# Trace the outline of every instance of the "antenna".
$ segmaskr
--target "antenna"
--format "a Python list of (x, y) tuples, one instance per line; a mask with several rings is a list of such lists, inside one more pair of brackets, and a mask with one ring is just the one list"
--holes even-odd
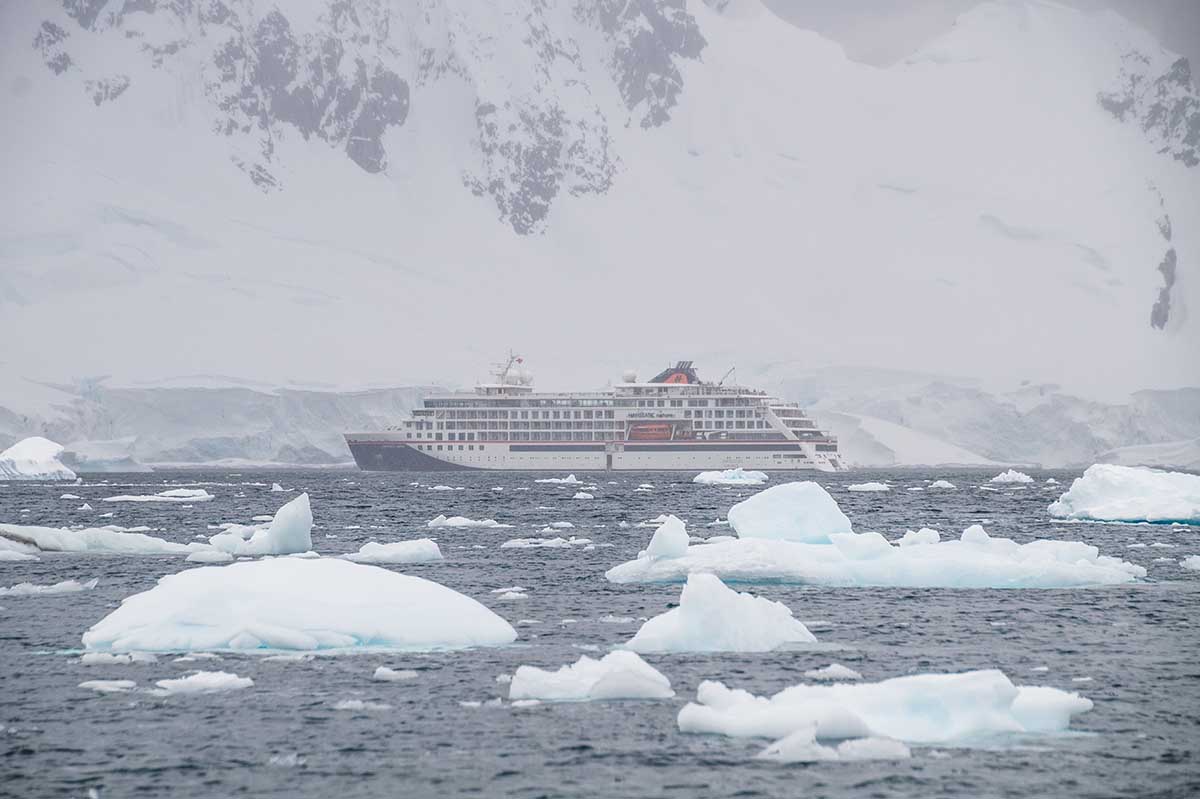
[(721, 378), (717, 385), (719, 386), (723, 386), (727, 378), (735, 374), (736, 370), (736, 366), (732, 366)]

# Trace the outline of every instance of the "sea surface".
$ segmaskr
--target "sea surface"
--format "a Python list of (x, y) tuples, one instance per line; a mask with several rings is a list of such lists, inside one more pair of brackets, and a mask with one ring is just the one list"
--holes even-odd
[[(1182, 570), (1174, 560), (1200, 551), (1200, 528), (1053, 522), (1045, 508), (1077, 473), (1036, 471), (1034, 485), (984, 490), (990, 471), (896, 470), (816, 475), (852, 518), (856, 531), (876, 530), (892, 538), (927, 525), (952, 536), (976, 522), (998, 537), (1082, 540), (1149, 569), (1146, 580), (1128, 586), (1069, 590), (946, 590), (840, 589), (777, 585), (737, 586), (788, 604), (827, 648), (759, 654), (646, 656), (674, 685), (674, 700), (547, 704), (513, 709), (498, 678), (525, 663), (553, 669), (628, 641), (643, 618), (662, 613), (678, 601), (679, 585), (610, 585), (604, 570), (636, 556), (654, 530), (633, 525), (667, 512), (683, 517), (695, 535), (725, 534), (727, 527), (707, 527), (753, 490), (693, 485), (688, 474), (579, 475), (597, 486), (594, 500), (571, 500), (576, 487), (534, 484), (535, 474), (371, 474), (352, 471), (187, 471), (85, 476), (83, 485), (0, 483), (0, 522), (48, 525), (147, 525), (155, 536), (181, 542), (215, 533), (211, 526), (271, 513), (300, 490), (309, 492), (315, 517), (314, 546), (325, 556), (355, 551), (365, 542), (435, 537), (446, 561), (393, 568), (440, 582), (482, 601), (516, 626), (520, 640), (509, 647), (446, 653), (374, 653), (282, 662), (247, 654), (221, 654), (219, 659), (107, 666), (80, 664), (80, 635), (130, 595), (149, 589), (163, 575), (194, 567), (181, 556), (44, 555), (36, 562), (0, 562), (0, 585), (99, 579), (94, 590), (56, 596), (0, 596), (0, 795), (19, 797), (365, 797), (369, 796), (598, 797), (1019, 797), (1200, 796), (1200, 573)], [(679, 733), (675, 716), (703, 679), (716, 679), (763, 696), (803, 681), (802, 673), (836, 660), (872, 681), (915, 673), (1000, 668), (1016, 683), (1076, 690), (1096, 703), (1065, 735), (993, 739), (970, 746), (914, 746), (912, 760), (783, 765), (754, 758), (770, 741)], [(214, 695), (157, 697), (141, 689), (199, 668), (252, 677), (253, 688)], [(597, 547), (502, 549), (499, 544), (565, 520)], [(114, 494), (148, 494), (174, 487), (206, 487), (217, 499), (194, 505), (103, 503)], [(497, 519), (512, 529), (427, 529), (438, 514)], [(136, 692), (104, 695), (76, 686), (93, 679), (136, 679)], [(377, 665), (418, 671), (418, 678), (393, 684), (370, 679)], [(349, 711), (333, 707), (347, 698), (392, 706), (387, 710)], [(873, 480), (890, 482), (888, 493), (851, 493), (846, 485)], [(493, 589), (517, 585), (527, 588), (527, 599), (500, 599)], [(908, 491), (947, 478), (957, 491)], [(270, 492), (275, 481), (290, 493)]]

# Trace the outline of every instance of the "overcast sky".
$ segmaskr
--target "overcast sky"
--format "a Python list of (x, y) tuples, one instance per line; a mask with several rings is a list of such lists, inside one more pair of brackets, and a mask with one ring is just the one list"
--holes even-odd
[[(983, 0), (763, 0), (777, 14), (805, 28), (817, 31), (841, 44), (850, 58), (877, 65), (886, 65), (904, 58), (927, 41), (948, 29), (960, 13), (978, 4)], [(1200, 0), (1062, 0), (1065, 4), (1089, 10), (1111, 8), (1156, 35), (1166, 47), (1188, 57), (1195, 72), (1200, 64)]]

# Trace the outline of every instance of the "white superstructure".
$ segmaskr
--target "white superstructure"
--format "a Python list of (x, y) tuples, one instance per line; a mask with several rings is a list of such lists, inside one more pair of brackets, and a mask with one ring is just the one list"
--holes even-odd
[(690, 361), (681, 361), (647, 382), (638, 382), (631, 373), (610, 389), (596, 392), (536, 393), (520, 358), (513, 356), (497, 370), (495, 382), (479, 384), (474, 391), (430, 395), (397, 429), (376, 433), (348, 433), (345, 438), (359, 466), (366, 470), (402, 470), (425, 471), (456, 469), (526, 470), (682, 470), (744, 468), (783, 470), (841, 468), (836, 439), (821, 430), (797, 405), (742, 386), (700, 381)]

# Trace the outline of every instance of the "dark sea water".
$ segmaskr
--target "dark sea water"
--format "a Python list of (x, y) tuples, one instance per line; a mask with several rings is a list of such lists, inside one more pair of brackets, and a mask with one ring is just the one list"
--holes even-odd
[[(1200, 796), (1200, 574), (1157, 559), (1200, 553), (1200, 529), (1164, 526), (1054, 523), (1045, 509), (1064, 486), (1043, 487), (1047, 475), (1069, 484), (1074, 472), (1034, 472), (1038, 484), (1019, 490), (981, 491), (990, 473), (941, 470), (817, 475), (861, 531), (878, 530), (891, 538), (926, 525), (953, 536), (973, 522), (1022, 542), (1041, 537), (1084, 541), (1147, 567), (1150, 576), (1132, 586), (1069, 590), (950, 590), (838, 589), (769, 585), (738, 588), (787, 603), (821, 640), (843, 650), (645, 657), (671, 680), (678, 696), (668, 701), (465, 707), (459, 703), (508, 696), (496, 677), (526, 663), (552, 669), (627, 641), (639, 625), (601, 622), (603, 616), (653, 617), (678, 600), (679, 585), (610, 585), (602, 573), (643, 549), (653, 530), (617, 527), (673, 512), (702, 536), (726, 531), (706, 526), (752, 490), (695, 486), (688, 475), (593, 475), (596, 499), (573, 502), (574, 487), (533, 485), (534, 475), (220, 471), (88, 476), (83, 485), (11, 484), (0, 488), (0, 522), (53, 525), (149, 525), (154, 535), (181, 542), (215, 532), (207, 526), (270, 513), (294, 494), (270, 493), (271, 482), (310, 493), (316, 524), (313, 543), (323, 555), (354, 551), (365, 542), (437, 537), (446, 559), (438, 564), (387, 567), (433, 579), (482, 601), (515, 625), (521, 637), (514, 646), (452, 653), (339, 655), (292, 663), (224, 653), (219, 660), (84, 667), (77, 656), (81, 634), (131, 594), (149, 589), (161, 575), (193, 567), (180, 556), (45, 555), (37, 562), (0, 563), (0, 586), (100, 578), (95, 590), (57, 596), (0, 596), (0, 796), (282, 797), (449, 796), (757, 797)], [(1000, 668), (1017, 684), (1041, 684), (1077, 691), (1096, 702), (1064, 735), (995, 740), (975, 747), (914, 747), (911, 761), (782, 765), (753, 759), (769, 741), (680, 734), (675, 716), (704, 678), (767, 695), (803, 680), (802, 673), (837, 660), (873, 680), (915, 673)], [(102, 695), (76, 686), (86, 679), (133, 679), (141, 689), (196, 668), (229, 671), (255, 680), (250, 689), (203, 696), (154, 697), (146, 691)], [(554, 520), (574, 523), (572, 533), (612, 547), (557, 549), (499, 549), (506, 539), (530, 536)], [(206, 487), (217, 499), (193, 506), (101, 503), (102, 497), (196, 485)], [(428, 530), (424, 523), (439, 513), (500, 520), (514, 529)], [(370, 679), (377, 665), (418, 671), (417, 679), (390, 684)], [(392, 709), (357, 712), (333, 708), (346, 698), (389, 704)], [(849, 493), (846, 484), (891, 480), (888, 493)], [(525, 600), (500, 600), (490, 590), (516, 584), (530, 589)], [(957, 483), (958, 491), (908, 492), (938, 477)], [(462, 491), (436, 491), (408, 484), (413, 481), (464, 487)], [(58, 499), (66, 491), (84, 497), (96, 510), (77, 511), (83, 501)], [(1174, 544), (1175, 548), (1126, 549), (1134, 542)], [(653, 492), (633, 492), (643, 481), (656, 485)]]

